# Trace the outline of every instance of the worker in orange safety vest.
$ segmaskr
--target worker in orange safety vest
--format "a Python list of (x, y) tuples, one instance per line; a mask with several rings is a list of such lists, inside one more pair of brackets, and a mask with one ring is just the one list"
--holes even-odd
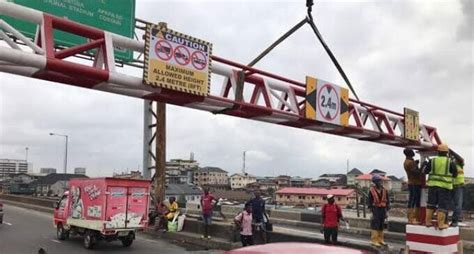
[(368, 208), (372, 210), (371, 229), (371, 244), (376, 247), (386, 246), (387, 245), (384, 241), (384, 234), (383, 232), (385, 221), (387, 218), (387, 213), (390, 208), (390, 203), (387, 190), (383, 186), (383, 179), (380, 175), (374, 174), (372, 177), (372, 182), (375, 184), (370, 189), (368, 196)]

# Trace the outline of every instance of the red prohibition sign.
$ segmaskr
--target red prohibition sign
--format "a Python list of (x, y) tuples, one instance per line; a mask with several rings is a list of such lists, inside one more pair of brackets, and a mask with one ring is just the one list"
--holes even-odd
[(189, 50), (185, 47), (180, 45), (181, 46), (177, 46), (174, 51), (174, 57), (177, 63), (184, 66), (190, 63), (190, 54)]
[(164, 40), (159, 40), (155, 45), (155, 52), (157, 56), (161, 59), (165, 61), (167, 61), (171, 59), (173, 55), (173, 49), (170, 43)]
[(207, 58), (203, 52), (199, 51), (195, 51), (192, 55), (192, 64), (195, 68), (199, 70), (203, 70), (207, 65)]

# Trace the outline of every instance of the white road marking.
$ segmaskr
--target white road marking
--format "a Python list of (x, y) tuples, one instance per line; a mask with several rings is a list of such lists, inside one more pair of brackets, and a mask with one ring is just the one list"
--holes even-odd
[(9, 226), (12, 226), (12, 224), (8, 222), (5, 222), (4, 220), (3, 224), (5, 224)]
[(58, 240), (52, 239), (51, 241), (58, 243), (62, 243)]

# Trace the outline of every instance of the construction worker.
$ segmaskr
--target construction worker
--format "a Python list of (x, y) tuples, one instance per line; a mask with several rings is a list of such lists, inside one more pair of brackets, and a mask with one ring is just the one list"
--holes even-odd
[(453, 183), (452, 198), (454, 202), (454, 206), (451, 225), (450, 226), (454, 227), (458, 226), (458, 223), (460, 220), (462, 210), (463, 202), (464, 182), (465, 184), (464, 175), (464, 161), (462, 157), (454, 155), (454, 159), (456, 164), (457, 176), (453, 179)]
[(449, 147), (445, 144), (440, 144), (438, 147), (438, 155), (425, 163), (424, 170), (425, 174), (429, 174), (427, 183), (428, 189), (428, 196), (425, 225), (428, 227), (432, 227), (432, 217), (435, 209), (437, 209), (437, 215), (438, 227), (440, 230), (448, 228), (448, 224), (446, 222), (446, 217), (451, 198), (451, 192), (453, 188), (453, 179), (457, 177), (457, 171), (455, 163), (448, 157)]
[(408, 220), (408, 224), (420, 224), (419, 220), (418, 222), (421, 197), (421, 191), (422, 185), (425, 180), (425, 176), (419, 166), (419, 161), (414, 159), (415, 154), (412, 149), (406, 148), (403, 152), (406, 157), (403, 165), (407, 175), (408, 181), (409, 197), (407, 215)]
[(387, 219), (387, 212), (390, 208), (390, 204), (387, 190), (383, 186), (383, 178), (377, 174), (372, 175), (372, 181), (375, 185), (370, 188), (368, 196), (368, 208), (372, 210), (371, 229), (371, 244), (376, 247), (386, 246), (387, 245), (384, 241), (384, 234), (383, 232), (385, 220)]

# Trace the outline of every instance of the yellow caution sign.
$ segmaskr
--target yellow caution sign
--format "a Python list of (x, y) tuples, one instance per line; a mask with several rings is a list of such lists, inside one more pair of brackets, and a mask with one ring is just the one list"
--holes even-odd
[(408, 108), (404, 108), (404, 137), (407, 139), (418, 141), (419, 139), (420, 132), (419, 123), (419, 112), (413, 110)]

